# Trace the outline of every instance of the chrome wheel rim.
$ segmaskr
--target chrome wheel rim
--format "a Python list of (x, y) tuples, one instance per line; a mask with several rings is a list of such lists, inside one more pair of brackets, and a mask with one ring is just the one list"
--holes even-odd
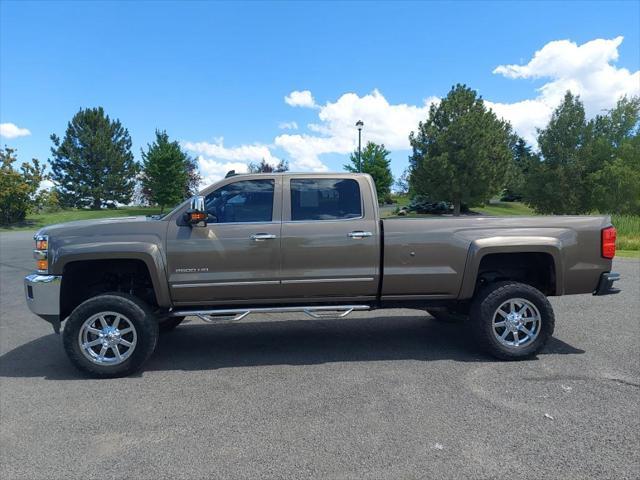
[(519, 298), (512, 298), (502, 303), (496, 310), (493, 316), (492, 323), (493, 332), (495, 337), (502, 345), (513, 348), (520, 348), (528, 345), (535, 341), (540, 332), (541, 326), (541, 316), (539, 311), (533, 303), (525, 299)]
[(137, 342), (137, 332), (132, 322), (125, 316), (116, 312), (107, 311), (94, 314), (83, 323), (78, 336), (78, 343), (83, 354), (90, 362), (102, 365), (117, 365), (125, 361), (134, 352)]

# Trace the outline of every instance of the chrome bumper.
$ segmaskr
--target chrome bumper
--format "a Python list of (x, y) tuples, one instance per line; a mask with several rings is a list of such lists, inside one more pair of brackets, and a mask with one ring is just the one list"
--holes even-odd
[(50, 275), (32, 274), (25, 277), (24, 282), (26, 299), (29, 309), (35, 314), (46, 320), (51, 322), (52, 320), (59, 321), (60, 309), (60, 292), (62, 276)]

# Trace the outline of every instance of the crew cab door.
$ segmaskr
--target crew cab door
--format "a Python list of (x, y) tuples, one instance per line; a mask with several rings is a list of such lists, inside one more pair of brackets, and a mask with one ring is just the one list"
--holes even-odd
[(282, 256), (281, 278), (284, 295), (289, 298), (302, 297), (324, 299), (328, 297), (374, 298), (377, 293), (379, 276), (380, 244), (379, 224), (370, 185), (364, 177), (337, 174), (329, 176), (319, 175), (288, 175), (284, 177), (283, 195)]
[(236, 303), (280, 296), (281, 185), (281, 178), (277, 176), (243, 176), (229, 178), (205, 196), (205, 205), (209, 218), (207, 226), (181, 226), (179, 220), (169, 224), (167, 240), (168, 274), (172, 298), (175, 304), (208, 305), (218, 303)]

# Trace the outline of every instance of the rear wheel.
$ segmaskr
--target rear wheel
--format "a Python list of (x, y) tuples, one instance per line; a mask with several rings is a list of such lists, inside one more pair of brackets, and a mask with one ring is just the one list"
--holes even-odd
[(531, 357), (542, 349), (554, 331), (555, 321), (553, 310), (546, 296), (538, 290), (528, 285), (515, 282), (500, 282), (489, 285), (479, 292), (472, 305), (472, 324), (481, 347), (490, 354), (498, 358), (508, 360), (515, 360)]
[(154, 351), (158, 336), (158, 323), (149, 309), (141, 300), (129, 295), (118, 293), (109, 293), (96, 296), (82, 303), (72, 312), (67, 321), (63, 333), (64, 347), (69, 358), (78, 369), (94, 377), (103, 378), (125, 376), (140, 368)]

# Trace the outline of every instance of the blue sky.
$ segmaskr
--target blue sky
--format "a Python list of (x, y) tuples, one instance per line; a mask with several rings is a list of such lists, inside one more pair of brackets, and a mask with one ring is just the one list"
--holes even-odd
[(359, 117), (366, 123), (362, 139), (383, 142), (392, 150), (394, 174), (399, 175), (407, 164), (407, 135), (425, 115), (429, 103), (445, 95), (453, 83), (465, 83), (479, 91), (495, 110), (510, 121), (523, 136), (534, 142), (535, 128), (545, 122), (559, 96), (569, 86), (582, 95), (590, 115), (610, 107), (618, 95), (640, 93), (640, 2), (476, 2), (348, 3), (68, 2), (22, 2), (0, 1), (0, 121), (3, 125), (1, 143), (17, 148), (20, 159), (49, 158), (50, 133), (63, 134), (68, 121), (80, 107), (103, 106), (111, 116), (119, 118), (131, 133), (137, 159), (141, 148), (153, 139), (155, 127), (164, 129), (200, 159), (201, 172), (210, 181), (257, 158), (288, 159), (296, 170), (340, 170), (358, 135), (353, 125)]

